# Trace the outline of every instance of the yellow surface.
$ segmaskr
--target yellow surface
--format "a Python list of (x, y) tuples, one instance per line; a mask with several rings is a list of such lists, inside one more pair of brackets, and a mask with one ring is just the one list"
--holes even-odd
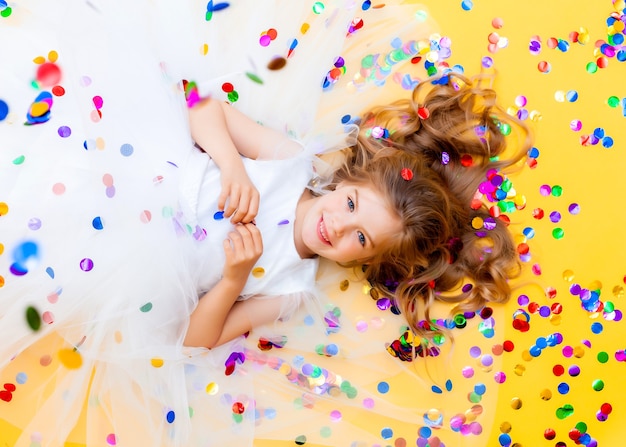
[[(519, 236), (525, 227), (532, 227), (537, 235), (528, 240), (532, 260), (525, 264), (525, 277), (532, 283), (516, 292), (510, 303), (495, 309), (496, 323), (495, 337), (489, 339), (480, 334), (478, 317), (473, 319), (465, 330), (456, 332), (456, 345), (450, 356), (432, 364), (429, 371), (441, 388), (446, 408), (459, 408), (469, 419), (474, 418), (482, 424), (482, 435), (455, 436), (449, 430), (441, 436), (447, 446), (501, 446), (505, 432), (517, 447), (575, 445), (568, 433), (582, 422), (589, 436), (605, 447), (622, 446), (625, 432), (626, 363), (616, 361), (615, 352), (626, 348), (624, 322), (606, 321), (602, 312), (591, 313), (581, 308), (579, 297), (569, 293), (573, 284), (599, 292), (602, 303), (613, 302), (616, 310), (623, 310), (626, 267), (623, 258), (626, 247), (626, 206), (621, 195), (626, 167), (626, 121), (621, 106), (612, 109), (607, 103), (608, 97), (626, 98), (626, 64), (610, 58), (608, 66), (591, 75), (584, 67), (598, 58), (595, 41), (608, 38), (606, 20), (614, 10), (611, 0), (526, 1), (474, 0), (472, 10), (464, 11), (459, 0), (424, 0), (441, 27), (441, 34), (452, 39), (451, 64), (463, 65), (467, 74), (478, 73), (483, 56), (492, 56), (497, 74), (496, 86), (503, 106), (517, 109), (516, 98), (521, 95), (527, 98), (526, 108), (536, 119), (531, 122), (540, 154), (536, 169), (524, 168), (521, 174), (513, 177), (516, 190), (527, 197), (526, 209), (512, 213), (512, 231)], [(390, 379), (390, 398), (401, 406), (427, 408), (434, 397), (425, 394), (430, 382), (423, 365), (414, 365), (425, 382), (413, 387), (414, 376), (404, 373)], [(528, 307), (517, 303), (517, 296), (523, 293), (540, 306), (561, 303), (563, 313), (546, 317), (530, 314), (530, 330), (522, 333), (512, 327), (514, 312)], [(421, 421), (410, 424), (393, 423), (393, 415), (389, 415), (395, 434), (380, 445), (415, 445)], [(580, 145), (580, 136), (592, 134), (599, 127), (616, 142), (612, 148)], [(535, 358), (528, 353), (538, 338), (562, 333), (563, 343), (545, 349)], [(473, 414), (469, 394), (479, 382), (485, 384), (487, 390), (481, 400), (484, 414)], [(11, 446), (18, 432), (0, 421), (0, 446)], [(509, 44), (495, 53), (488, 52), (488, 35), (494, 31)], [(584, 45), (569, 41), (571, 32), (587, 28), (590, 41)], [(384, 424), (378, 419), (357, 419), (356, 423), (377, 433)], [(565, 52), (548, 47), (548, 38), (567, 40), (570, 48)], [(541, 185), (562, 186), (562, 196), (540, 195)], [(543, 46), (539, 55), (530, 55), (529, 42), (534, 35), (539, 37)], [(514, 342), (515, 350), (497, 355), (491, 350), (507, 340)], [(595, 415), (606, 402), (614, 409), (605, 422), (599, 421)], [(574, 102), (560, 101), (558, 95), (575, 90), (579, 98)], [(493, 354), (494, 364), (489, 368), (480, 364), (484, 354)], [(583, 129), (576, 133), (569, 128), (571, 120), (581, 120)], [(571, 404), (574, 413), (561, 419), (559, 409)], [(550, 73), (540, 73), (537, 65), (544, 60), (551, 65)], [(555, 227), (563, 228), (565, 237), (557, 241), (551, 234)], [(293, 441), (283, 443), (258, 441), (257, 446), (294, 445)], [(555, 210), (561, 213), (561, 222), (552, 223), (548, 215)], [(567, 207), (574, 202), (580, 205), (580, 214), (570, 214)], [(548, 441), (544, 436), (545, 429), (554, 429), (557, 437)], [(469, 366), (476, 371), (468, 380), (460, 372)], [(536, 208), (546, 211), (543, 220), (532, 218)], [(555, 365), (563, 365), (565, 373), (558, 377), (552, 372)], [(507, 381), (498, 385), (493, 376), (502, 371)], [(502, 18), (502, 29), (493, 29), (492, 19)], [(362, 292), (353, 286), (347, 293), (358, 299)], [(569, 384), (569, 392), (562, 394), (557, 390), (560, 383)], [(477, 346), (481, 354), (474, 359), (468, 350)], [(592, 384), (600, 379), (605, 386), (596, 392)], [(601, 334), (592, 331), (592, 323), (602, 324)], [(577, 377), (568, 372), (573, 365), (581, 369)], [(602, 353), (609, 355), (605, 364), (598, 360)], [(448, 392), (443, 385), (447, 379), (453, 385)], [(548, 297), (546, 290), (555, 289), (556, 297)], [(532, 273), (531, 266), (540, 267), (541, 274)], [(567, 346), (573, 348), (573, 356), (565, 355)], [(446, 413), (447, 426), (454, 413)], [(344, 418), (350, 418), (350, 410), (345, 409)]]

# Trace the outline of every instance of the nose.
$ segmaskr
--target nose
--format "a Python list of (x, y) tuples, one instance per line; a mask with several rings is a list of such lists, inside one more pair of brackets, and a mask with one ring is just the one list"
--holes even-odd
[(342, 237), (345, 232), (348, 225), (348, 222), (346, 218), (342, 216), (334, 216), (332, 220), (332, 227), (333, 231), (337, 237)]

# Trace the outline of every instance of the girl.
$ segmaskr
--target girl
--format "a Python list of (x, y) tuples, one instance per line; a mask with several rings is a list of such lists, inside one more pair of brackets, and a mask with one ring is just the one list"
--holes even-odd
[[(361, 131), (356, 145), (346, 151), (346, 161), (334, 174), (329, 192), (315, 197), (307, 189), (298, 200), (295, 213), (294, 242), (299, 258), (323, 257), (345, 265), (364, 265), (364, 276), (374, 288), (374, 293), (394, 297), (412, 330), (420, 336), (433, 337), (435, 328), (418, 326), (419, 316), (429, 318), (429, 306), (437, 299), (462, 303), (462, 309), (474, 311), (491, 302), (505, 302), (510, 294), (509, 279), (516, 276), (517, 265), (515, 248), (504, 224), (493, 219), (485, 205), (471, 200), (488, 170), (494, 172), (519, 160), (530, 146), (524, 127), (497, 108), (493, 90), (473, 87), (471, 81), (451, 73), (446, 83), (440, 83), (423, 97), (428, 84), (421, 84), (413, 91), (413, 98), (373, 110), (366, 119), (370, 132)], [(281, 316), (281, 308), (254, 300), (233, 305), (248, 280), (248, 275), (262, 253), (262, 232), (252, 221), (257, 215), (258, 193), (247, 176), (238, 152), (254, 160), (268, 148), (290, 145), (278, 133), (254, 123), (229, 106), (210, 100), (191, 109), (191, 129), (194, 140), (208, 151), (222, 169), (222, 192), (217, 201), (217, 208), (223, 209), (229, 195), (228, 206), (224, 214), (234, 223), (241, 222), (225, 243), (226, 263), (223, 276), (192, 313), (186, 344), (212, 347)], [(513, 158), (496, 161), (506, 148), (503, 126), (518, 126), (526, 140)], [(461, 281), (469, 279), (474, 285), (469, 292), (439, 298), (440, 294), (458, 289)], [(493, 220), (493, 225), (485, 236), (471, 225), (475, 218)], [(383, 129), (389, 137), (376, 140), (371, 137), (371, 128)], [(461, 166), (461, 157), (471, 157), (471, 166)], [(417, 114), (426, 112), (428, 117), (422, 120)]]
[[(416, 5), (364, 11), (372, 29), (363, 33), (352, 1), (310, 5), (299, 2), (242, 2), (222, 10), (212, 3), (174, 8), (170, 2), (71, 2), (60, 6), (34, 0), (17, 5), (3, 25), (0, 68), (2, 155), (0, 232), (3, 246), (0, 315), (2, 390), (1, 418), (22, 430), (13, 445), (61, 445), (74, 439), (89, 445), (249, 445), (267, 427), (292, 440), (295, 423), (326, 413), (315, 408), (305, 415), (282, 407), (275, 418), (276, 379), (254, 383), (259, 363), (288, 378), (287, 403), (296, 385), (322, 391), (343, 401), (354, 397), (354, 387), (337, 375), (319, 374), (310, 382), (283, 360), (263, 361), (254, 342), (240, 335), (271, 321), (291, 319), (296, 329), (288, 344), (313, 352), (315, 341), (339, 331), (338, 311), (328, 312), (315, 285), (318, 255), (346, 265), (364, 265), (364, 274), (378, 292), (393, 294), (416, 332), (419, 312), (477, 264), (475, 290), (459, 298), (505, 299), (508, 291), (503, 279), (511, 260), (510, 242), (501, 223), (495, 222), (487, 237), (476, 243), (467, 223), (483, 209), (469, 209), (467, 195), (475, 192), (477, 179), (505, 147), (499, 125), (510, 120), (489, 103), (493, 95), (456, 81), (437, 86), (428, 97), (367, 114), (356, 142), (357, 120), (345, 114), (373, 100), (386, 76), (401, 66), (387, 67), (368, 52), (389, 44), (377, 37), (391, 31), (405, 44), (380, 50), (399, 62), (429, 48), (432, 25)], [(214, 98), (187, 111), (178, 79), (200, 79)], [(328, 174), (315, 155), (345, 148), (345, 162)], [(367, 70), (342, 78), (345, 65), (360, 59)], [(348, 422), (342, 426), (352, 440), (372, 438)], [(473, 156), (474, 167), (460, 166), (467, 154)], [(490, 254), (480, 242), (494, 240)], [(300, 408), (312, 408), (309, 393)], [(319, 84), (332, 87), (325, 97)]]

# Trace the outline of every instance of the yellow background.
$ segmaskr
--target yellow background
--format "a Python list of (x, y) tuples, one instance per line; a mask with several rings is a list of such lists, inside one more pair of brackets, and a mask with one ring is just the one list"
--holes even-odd
[[(525, 277), (533, 283), (516, 292), (509, 304), (495, 309), (496, 335), (488, 340), (478, 331), (478, 318), (472, 319), (466, 329), (456, 333), (456, 344), (451, 356), (440, 359), (429, 371), (440, 387), (448, 378), (454, 386), (442, 396), (423, 394), (430, 386), (411, 386), (415, 377), (407, 372), (388, 379), (391, 399), (401, 406), (427, 408), (461, 408), (472, 418), (468, 394), (476, 383), (485, 383), (487, 390), (481, 402), (485, 412), (475, 418), (482, 423), (483, 434), (466, 436), (446, 432), (440, 435), (446, 446), (499, 446), (501, 433), (509, 434), (512, 444), (521, 447), (554, 446), (559, 441), (568, 446), (576, 445), (567, 435), (578, 423), (586, 423), (588, 433), (601, 447), (622, 445), (625, 434), (626, 363), (616, 361), (615, 352), (626, 348), (624, 322), (606, 321), (601, 313), (590, 313), (581, 308), (579, 298), (568, 293), (572, 283), (601, 292), (601, 301), (614, 303), (616, 309), (625, 310), (623, 289), (626, 275), (624, 256), (626, 245), (626, 204), (622, 195), (626, 165), (626, 121), (621, 106), (609, 108), (608, 97), (626, 98), (626, 64), (610, 58), (608, 67), (589, 74), (585, 66), (598, 58), (595, 42), (607, 38), (606, 20), (614, 10), (611, 0), (527, 0), (520, 2), (497, 0), (474, 0), (472, 10), (464, 11), (459, 0), (427, 0), (423, 2), (440, 25), (442, 35), (450, 37), (452, 44), (451, 64), (461, 64), (469, 75), (479, 72), (482, 56), (492, 56), (497, 74), (496, 86), (502, 106), (515, 108), (515, 99), (522, 94), (528, 99), (525, 108), (537, 118), (531, 122), (540, 154), (536, 169), (525, 168), (512, 178), (517, 192), (527, 197), (526, 209), (511, 214), (513, 232), (519, 237), (524, 227), (533, 227), (537, 235), (528, 241), (532, 257), (525, 267)], [(511, 326), (515, 310), (527, 309), (516, 302), (521, 292), (540, 305), (562, 304), (564, 312), (558, 317), (530, 316), (530, 331), (522, 333)], [(380, 443), (395, 446), (414, 445), (421, 422), (396, 424), (389, 416), (395, 436)], [(505, 340), (514, 341), (515, 350), (494, 356), (494, 366), (484, 369), (468, 350), (476, 345), (484, 355)], [(580, 136), (591, 133), (599, 127), (616, 142), (612, 148), (580, 145)], [(538, 357), (530, 359), (528, 351), (538, 339), (557, 332), (563, 335), (563, 344), (544, 349)], [(494, 31), (509, 44), (492, 54), (487, 50), (488, 35)], [(17, 432), (0, 420), (0, 446), (11, 445)], [(540, 185), (562, 186), (561, 197), (540, 195)], [(589, 42), (584, 45), (570, 41), (570, 32), (588, 30)], [(602, 403), (611, 403), (613, 411), (604, 423), (595, 419)], [(570, 42), (568, 52), (547, 47), (549, 37)], [(354, 422), (377, 433), (381, 421), (355, 418)], [(531, 55), (528, 48), (532, 36), (541, 38), (542, 48), (538, 55)], [(577, 102), (557, 101), (558, 92), (577, 91)], [(562, 420), (557, 415), (557, 410), (568, 403), (575, 412)], [(477, 371), (472, 379), (462, 378), (461, 370), (469, 365)], [(563, 219), (557, 224), (550, 222), (548, 214), (559, 210)], [(550, 73), (541, 73), (537, 68), (540, 61), (550, 62)], [(582, 122), (582, 131), (573, 132), (569, 123), (576, 118)], [(564, 237), (557, 241), (550, 232), (557, 226), (564, 230)], [(541, 220), (533, 219), (532, 211), (541, 207), (547, 215)], [(571, 202), (580, 204), (580, 213), (574, 216), (567, 211)], [(492, 376), (500, 371), (506, 374), (506, 382), (498, 385)], [(568, 375), (568, 367), (578, 365), (582, 373), (575, 377)], [(562, 381), (570, 386), (568, 394), (560, 394), (556, 388)], [(577, 356), (565, 357), (562, 350), (566, 345), (575, 349)], [(566, 369), (561, 378), (553, 375), (553, 367), (558, 364)], [(601, 323), (604, 331), (595, 335), (590, 328), (593, 322)], [(605, 388), (596, 392), (592, 386), (593, 380), (602, 380)], [(545, 440), (544, 430), (553, 428), (557, 438)], [(501, 30), (492, 27), (494, 17), (504, 20)], [(606, 351), (610, 360), (601, 364), (597, 355)], [(554, 287), (557, 297), (549, 298), (544, 291)], [(427, 382), (428, 378), (422, 365), (414, 365)], [(541, 266), (541, 275), (531, 273), (531, 265)], [(362, 292), (354, 287), (347, 292), (357, 298)], [(280, 445), (275, 442), (259, 441), (258, 446)], [(548, 391), (552, 393), (550, 399), (541, 398)]]

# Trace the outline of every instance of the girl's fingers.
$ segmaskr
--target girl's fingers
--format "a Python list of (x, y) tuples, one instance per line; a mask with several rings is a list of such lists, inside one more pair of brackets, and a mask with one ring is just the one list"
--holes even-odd
[(239, 205), (240, 197), (240, 193), (239, 188), (233, 187), (230, 192), (228, 199), (228, 205), (224, 211), (224, 217), (230, 217), (236, 211)]
[(243, 217), (241, 221), (245, 223), (251, 223), (254, 219), (258, 213), (259, 203), (259, 197), (258, 193), (251, 195), (247, 210), (247, 214)]
[(254, 224), (251, 223), (238, 225), (235, 228), (241, 237), (241, 248), (245, 250), (246, 256), (253, 258), (258, 258), (262, 252), (263, 249), (261, 232)]
[(249, 197), (243, 193), (239, 198), (239, 202), (236, 210), (231, 219), (231, 223), (237, 223), (241, 222), (244, 223), (248, 223), (243, 219), (247, 215), (249, 204)]
[(250, 223), (251, 224), (247, 224), (251, 236), (255, 251), (257, 253), (260, 255), (263, 251), (263, 246), (262, 235), (259, 229), (254, 224)]
[(223, 187), (218, 198), (218, 210), (224, 210), (227, 198), (229, 197), (230, 192), (229, 188), (225, 188)]

